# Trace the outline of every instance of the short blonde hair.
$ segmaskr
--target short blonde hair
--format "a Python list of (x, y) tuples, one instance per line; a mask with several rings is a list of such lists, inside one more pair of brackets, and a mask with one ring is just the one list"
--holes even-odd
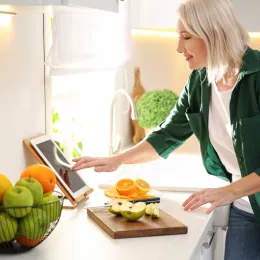
[(230, 0), (185, 0), (179, 5), (178, 12), (179, 16), (187, 31), (193, 35), (202, 39), (205, 43), (207, 50), (207, 75), (209, 83), (222, 79), (224, 76), (234, 72), (238, 67), (242, 66), (242, 57), (246, 50), (249, 39), (248, 33), (240, 23), (237, 18)]

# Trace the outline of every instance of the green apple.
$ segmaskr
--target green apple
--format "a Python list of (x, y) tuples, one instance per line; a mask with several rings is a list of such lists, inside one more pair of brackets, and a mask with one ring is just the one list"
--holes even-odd
[(153, 203), (151, 203), (147, 205), (146, 206), (145, 214), (147, 215), (151, 215), (153, 208)]
[(109, 208), (108, 207), (108, 211), (115, 215), (120, 216), (121, 214), (120, 210), (121, 206), (133, 206), (133, 203), (130, 202), (126, 200), (120, 200), (113, 202)]
[(61, 213), (62, 207), (58, 197), (55, 195), (51, 193), (45, 193), (40, 203), (41, 207), (41, 209), (45, 211), (47, 215), (47, 218), (49, 222), (53, 222), (57, 220), (59, 217)]
[[(31, 206), (33, 205), (33, 196), (29, 189), (19, 186), (14, 186), (9, 189), (4, 195), (3, 201), (3, 205), (6, 209), (6, 210), (10, 215), (14, 217), (19, 218), (26, 216), (31, 210)], [(17, 208), (11, 208), (13, 207), (19, 207)]]
[(6, 212), (2, 212), (1, 214), (0, 212), (0, 244), (4, 242), (6, 242), (10, 241), (15, 238), (16, 233), (18, 228), (18, 221), (7, 213)]
[(3, 204), (0, 204), (0, 213), (5, 211)]
[(159, 218), (159, 208), (157, 207), (155, 207), (152, 212), (151, 217), (156, 219)]
[(141, 218), (145, 213), (146, 208), (146, 204), (143, 202), (138, 202), (134, 204), (133, 205), (133, 206), (124, 205), (120, 207), (120, 211), (122, 216), (129, 221), (135, 221)]
[(43, 189), (40, 183), (40, 182), (33, 178), (25, 177), (27, 178), (22, 178), (16, 182), (15, 186), (20, 186), (28, 188), (31, 192), (33, 196), (33, 201), (34, 205), (39, 204), (42, 199), (43, 195)]
[(146, 208), (145, 213), (146, 215), (150, 215), (153, 218), (159, 218), (159, 211), (158, 204), (156, 203), (151, 203), (147, 205)]
[(33, 240), (33, 239), (37, 239), (43, 237), (43, 236), (49, 227), (50, 226), (50, 222), (48, 221), (46, 212), (39, 208), (32, 208), (31, 212), (23, 218), (19, 220), (19, 225), (17, 235), (26, 237), (27, 238)]

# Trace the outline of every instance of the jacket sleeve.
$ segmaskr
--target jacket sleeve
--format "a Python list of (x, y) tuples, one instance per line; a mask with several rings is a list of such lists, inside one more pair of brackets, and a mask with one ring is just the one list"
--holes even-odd
[(183, 144), (185, 140), (189, 138), (193, 133), (188, 120), (185, 113), (189, 106), (189, 101), (188, 90), (189, 80), (183, 90), (175, 106), (172, 110), (167, 118), (158, 126), (154, 132), (147, 136), (145, 140), (151, 144), (160, 156), (166, 159), (170, 153)]

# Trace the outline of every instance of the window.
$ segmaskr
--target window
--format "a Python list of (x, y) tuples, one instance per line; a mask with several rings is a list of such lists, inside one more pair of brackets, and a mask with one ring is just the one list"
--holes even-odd
[(107, 155), (109, 144), (109, 132), (110, 106), (111, 100), (115, 87), (115, 71), (100, 71), (67, 76), (52, 77), (52, 99), (53, 133), (53, 138), (60, 146), (69, 160), (82, 155), (89, 155), (94, 156)]

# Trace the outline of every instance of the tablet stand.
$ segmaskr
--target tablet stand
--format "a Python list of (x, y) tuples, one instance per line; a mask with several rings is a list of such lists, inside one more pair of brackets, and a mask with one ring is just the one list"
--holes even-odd
[[(58, 178), (56, 178), (56, 183), (60, 189), (63, 194), (65, 195), (65, 198), (63, 208), (66, 209), (72, 209), (76, 208), (79, 203), (84, 201), (88, 199), (89, 194), (93, 192), (93, 190), (91, 187), (88, 191), (76, 198), (73, 198), (62, 183), (60, 182)], [(24, 139), (23, 142), (25, 145), (37, 160), (39, 163), (49, 167), (42, 159), (41, 157), (31, 144), (30, 140), (31, 140), (40, 136), (43, 136), (43, 133), (42, 135), (36, 136), (33, 137), (28, 139)]]

